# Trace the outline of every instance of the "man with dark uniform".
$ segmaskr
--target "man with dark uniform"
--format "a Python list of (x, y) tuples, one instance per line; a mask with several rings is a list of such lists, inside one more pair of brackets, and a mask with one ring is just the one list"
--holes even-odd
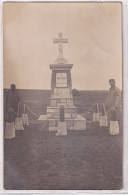
[(9, 91), (6, 95), (5, 100), (5, 108), (6, 118), (6, 122), (10, 123), (15, 121), (15, 119), (17, 115), (18, 109), (18, 105), (20, 101), (20, 99), (18, 93), (16, 92), (16, 88), (15, 84), (11, 84), (10, 90)]

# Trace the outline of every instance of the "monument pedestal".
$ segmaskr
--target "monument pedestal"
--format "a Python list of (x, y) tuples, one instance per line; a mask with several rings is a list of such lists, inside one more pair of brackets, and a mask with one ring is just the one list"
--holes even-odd
[(52, 75), (51, 86), (52, 90), (51, 91), (50, 105), (51, 106), (47, 107), (47, 113), (49, 120), (49, 131), (58, 131), (58, 127), (60, 119), (60, 108), (63, 104), (64, 108), (64, 118), (66, 122), (67, 131), (68, 130), (85, 130), (86, 128), (86, 119), (79, 115), (77, 115), (77, 107), (73, 106), (72, 90), (72, 86), (70, 69), (71, 69), (73, 65), (69, 64), (53, 64), (49, 66), (52, 70)]
[(59, 56), (55, 62), (55, 64), (50, 64), (50, 69), (52, 70), (51, 83), (51, 92), (50, 105), (47, 109), (47, 117), (49, 121), (49, 131), (58, 131), (58, 128), (60, 120), (60, 107), (63, 106), (64, 108), (64, 119), (66, 123), (66, 129), (69, 130), (85, 130), (86, 128), (86, 119), (79, 115), (77, 115), (77, 107), (73, 106), (72, 89), (71, 73), (71, 69), (73, 66), (73, 64), (68, 64), (64, 57), (63, 56), (63, 47), (62, 43), (66, 43), (69, 41), (68, 40), (63, 38), (62, 33), (59, 33), (59, 38), (53, 40), (54, 43), (58, 43), (59, 45)]
[[(77, 118), (73, 119), (65, 119), (67, 131), (74, 130), (86, 130), (86, 119), (81, 116), (82, 115), (77, 115)], [(49, 132), (56, 131), (58, 131), (58, 128), (60, 120), (58, 119), (49, 119)]]

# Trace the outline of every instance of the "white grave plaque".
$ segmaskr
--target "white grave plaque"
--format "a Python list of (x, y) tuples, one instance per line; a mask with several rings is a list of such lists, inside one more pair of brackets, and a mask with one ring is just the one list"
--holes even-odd
[(56, 87), (67, 87), (67, 73), (57, 73), (56, 76)]

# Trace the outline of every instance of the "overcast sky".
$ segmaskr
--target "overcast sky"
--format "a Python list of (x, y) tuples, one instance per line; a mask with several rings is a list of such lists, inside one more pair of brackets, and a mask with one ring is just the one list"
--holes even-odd
[(72, 82), (73, 88), (80, 90), (107, 90), (109, 87), (108, 80), (113, 77), (116, 81), (117, 85), (121, 88), (122, 84), (122, 62), (121, 17), (121, 3), (4, 3), (3, 15), (4, 33), (4, 87), (8, 88), (11, 83), (16, 83), (17, 88), (26, 89), (50, 89), (51, 79), (51, 71), (48, 64), (53, 64), (58, 55), (58, 44), (53, 44), (53, 38), (57, 38), (59, 32), (63, 32), (63, 37), (68, 39), (68, 43), (63, 44), (64, 52), (64, 56), (68, 61), (69, 64), (73, 64), (72, 73)]

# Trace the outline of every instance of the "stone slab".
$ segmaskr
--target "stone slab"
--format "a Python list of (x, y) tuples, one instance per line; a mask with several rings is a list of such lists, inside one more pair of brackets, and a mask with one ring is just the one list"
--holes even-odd
[(77, 113), (72, 113), (71, 116), (71, 118), (76, 119), (77, 117)]
[(40, 115), (38, 119), (39, 120), (47, 120), (48, 118), (48, 116), (46, 115)]
[(72, 107), (73, 105), (73, 99), (67, 99), (67, 106)]
[(106, 115), (104, 116), (100, 116), (100, 121), (99, 126), (100, 126), (103, 127), (101, 126), (108, 127), (108, 119)]
[(74, 119), (74, 130), (86, 130), (86, 119), (82, 117), (81, 119)]
[(47, 114), (48, 119), (52, 119), (53, 118), (53, 114)]
[(54, 88), (54, 93), (52, 97), (53, 98), (57, 99), (66, 98), (72, 98), (72, 93), (70, 89), (71, 88)]
[(62, 102), (66, 103), (67, 101), (67, 99), (63, 98), (59, 100), (61, 101), (59, 102), (64, 103)]
[(61, 98), (62, 96), (61, 88), (54, 88), (54, 98)]
[(93, 122), (99, 122), (100, 120), (100, 113), (93, 113)]
[(56, 102), (59, 103), (61, 102), (61, 99), (56, 99)]
[(57, 107), (47, 107), (47, 113), (59, 113), (60, 109)]
[(78, 114), (77, 115), (77, 119), (80, 120), (86, 120), (82, 115)]
[(57, 106), (56, 101), (57, 100), (50, 100), (50, 106), (52, 107), (56, 107)]
[(66, 119), (65, 122), (66, 120), (67, 130), (70, 130), (74, 128), (74, 120), (72, 119)]
[(49, 127), (49, 132), (56, 131), (58, 131), (58, 126), (53, 126), (55, 127)]
[[(67, 128), (67, 130), (73, 129), (74, 125), (74, 120), (72, 119), (65, 119)], [(58, 126), (60, 121), (59, 119), (53, 119), (51, 120), (55, 120), (56, 124), (56, 126)], [(53, 127), (54, 127), (54, 126), (53, 125)], [(53, 129), (54, 131), (54, 128)]]
[(59, 107), (63, 105), (65, 107), (68, 105), (64, 102), (62, 103), (57, 103), (57, 107)]
[(54, 119), (59, 119), (60, 118), (60, 114), (59, 113), (55, 113), (54, 115)]
[(62, 96), (60, 97), (65, 98), (70, 98), (71, 96), (70, 89), (68, 88), (62, 88), (61, 92), (62, 94)]
[(52, 127), (57, 126), (57, 121), (53, 119), (49, 119), (49, 127)]
[(77, 113), (77, 107), (66, 107), (65, 109), (65, 113)]
[(63, 122), (59, 122), (58, 129), (58, 134), (57, 132), (56, 136), (66, 136), (67, 135), (67, 131), (66, 122), (65, 121)]
[[(67, 130), (77, 130), (75, 131), (80, 130), (86, 130), (86, 119), (82, 117), (79, 117), (78, 115), (78, 119), (65, 119), (66, 125)], [(49, 129), (49, 131), (58, 131), (59, 121), (60, 123), (59, 119), (49, 119), (53, 122), (50, 122)], [(52, 125), (53, 123), (53, 127)], [(57, 126), (54, 126), (55, 125)]]
[(64, 117), (66, 118), (64, 119), (70, 119), (71, 118), (71, 114), (69, 113), (65, 113)]
[(109, 131), (110, 135), (115, 135), (119, 134), (119, 122), (117, 121), (110, 121), (110, 127)]
[[(61, 112), (60, 111), (60, 107), (47, 107), (47, 114), (52, 114)], [(77, 107), (65, 107), (64, 110), (65, 113), (77, 113)], [(63, 103), (61, 104), (57, 104), (60, 105), (65, 105)]]

